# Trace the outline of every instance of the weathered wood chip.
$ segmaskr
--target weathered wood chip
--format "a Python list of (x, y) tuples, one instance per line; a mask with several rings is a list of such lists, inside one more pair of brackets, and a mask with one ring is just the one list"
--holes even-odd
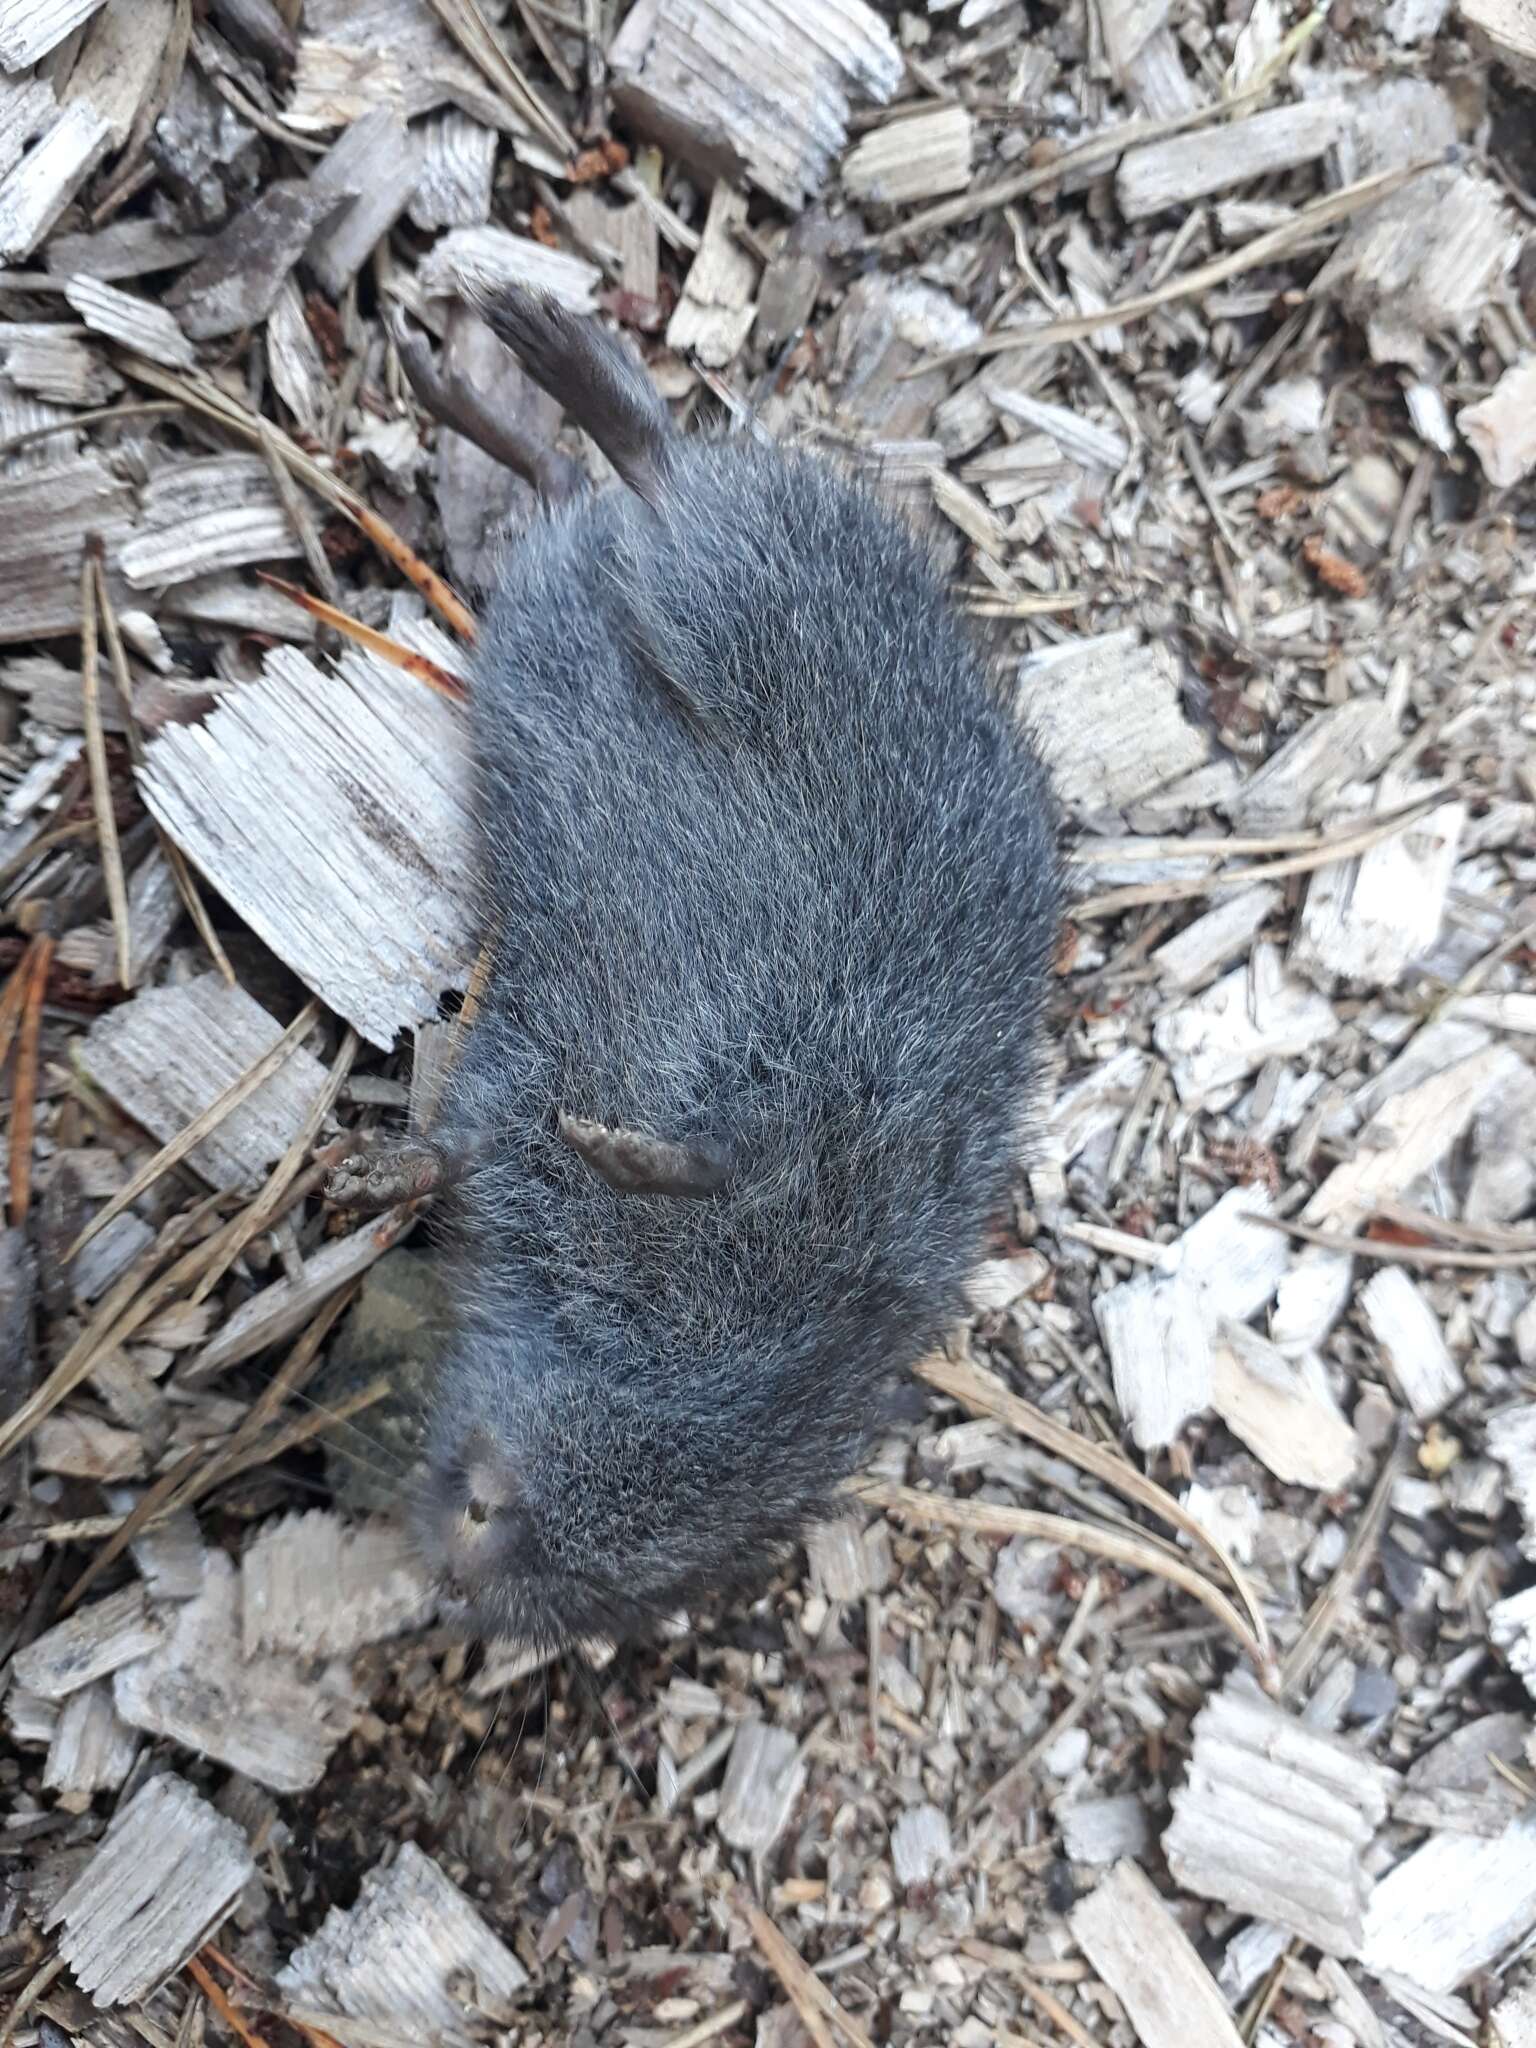
[(717, 1824), (721, 1836), (731, 1847), (756, 1856), (765, 1856), (787, 1826), (805, 1785), (807, 1771), (798, 1739), (790, 1732), (753, 1718), (739, 1724), (722, 1788)]
[(1139, 1448), (1150, 1449), (1171, 1443), (1184, 1423), (1209, 1405), (1212, 1391), (1212, 1356), (1207, 1317), (1198, 1291), (1191, 1281), (1176, 1271), (1140, 1274), (1095, 1299), (1095, 1314), (1111, 1365), (1116, 1402)]
[(124, 1724), (116, 1714), (111, 1686), (102, 1680), (71, 1694), (61, 1707), (43, 1772), (43, 1785), (59, 1795), (59, 1803), (68, 1811), (85, 1812), (95, 1792), (116, 1790), (125, 1782), (139, 1747), (139, 1735)]
[(166, 290), (165, 304), (178, 312), (183, 330), (197, 340), (221, 337), (260, 323), (271, 311), (284, 282), (319, 230), (350, 198), (350, 193), (321, 182), (318, 171), (308, 181), (282, 180), (268, 184), (210, 244), (201, 258)]
[(240, 1647), (238, 1579), (232, 1562), (220, 1551), (205, 1555), (202, 1590), (197, 1597), (165, 1611), (170, 1633), (153, 1653), (119, 1671), (114, 1681), (116, 1711), (126, 1723), (231, 1767), (278, 1793), (301, 1793), (318, 1783), (335, 1748), (348, 1735), (360, 1704), (343, 1664), (301, 1666), (296, 1659), (274, 1656), (247, 1661)]
[[(288, 649), (268, 656), (262, 677), (225, 699), (200, 728), (169, 727), (149, 746), (140, 788), (161, 826), (278, 956), (370, 1042), (387, 1049), (400, 1029), (433, 1015), (443, 989), (464, 986), (474, 948), (467, 742), (460, 709), (400, 672), (349, 651), (329, 674)], [(451, 666), (456, 652), (430, 628), (402, 624), (395, 634)]]
[(420, 142), (392, 108), (379, 107), (355, 121), (309, 177), (310, 189), (333, 196), (342, 206), (335, 218), (320, 228), (309, 247), (306, 263), (332, 298), (339, 298), (401, 215), (415, 191), (421, 172)]
[(17, 162), (0, 183), (0, 262), (12, 262), (27, 257), (36, 249), (108, 151), (111, 141), (111, 127), (88, 101), (79, 100), (60, 110), (30, 151)]
[(1517, 484), (1536, 467), (1536, 354), (1529, 354), (1504, 371), (1491, 394), (1457, 413), (1457, 425), (1478, 457), (1488, 481), (1499, 489)]
[(1242, 2038), (1216, 1986), (1177, 1920), (1139, 1867), (1128, 1859), (1119, 1861), (1070, 1915), (1071, 1930), (1095, 1972), (1119, 1999), (1143, 2048), (1240, 2048)]
[(12, 72), (24, 69), (46, 55), (83, 24), (102, 6), (104, 0), (0, 0), (0, 67)]
[(1374, 1973), (1390, 1973), (1435, 1994), (1454, 1991), (1529, 1932), (1536, 1909), (1536, 1815), (1527, 1810), (1495, 1839), (1448, 1833), (1436, 1835), (1377, 1882), (1367, 1919), (1360, 1960)]
[(64, 290), (68, 302), (92, 330), (126, 346), (138, 354), (172, 368), (191, 368), (196, 362), (196, 350), (169, 310), (85, 274), (72, 275)]
[(1173, 1795), (1174, 1819), (1162, 1838), (1170, 1869), (1180, 1885), (1229, 1908), (1277, 1923), (1333, 1955), (1356, 1955), (1360, 1949), (1370, 1885), (1361, 1859), (1386, 1816), (1393, 1775), (1338, 1738), (1320, 1732), (1263, 1697), (1249, 1680), (1238, 1676), (1209, 1701), (1194, 1724), (1194, 1748), (1184, 1785)]
[(468, 1900), (414, 1843), (406, 1841), (388, 1868), (366, 1874), (355, 1906), (331, 1909), (316, 1934), (296, 1951), (276, 1980), (293, 2010), (316, 2014), (316, 2025), (329, 2013), (383, 2024), (395, 2036), (403, 2027), (413, 2039), (440, 2042), (447, 2048), (475, 2048), (488, 2019), (493, 2027), (506, 2027), (509, 2002), (527, 1982), (527, 1974), (510, 1950), (494, 1935)]
[(1062, 802), (1079, 813), (1124, 807), (1199, 765), (1208, 755), (1207, 741), (1183, 716), (1180, 666), (1171, 651), (1160, 642), (1143, 643), (1134, 628), (1087, 640), (1073, 641), (1025, 660), (1019, 672), (1016, 708), (1043, 749)]
[(1416, 1420), (1429, 1422), (1463, 1392), (1464, 1379), (1447, 1346), (1439, 1319), (1417, 1284), (1400, 1268), (1387, 1266), (1375, 1274), (1360, 1291), (1359, 1306), (1369, 1331), (1385, 1357), (1393, 1381)]
[(888, 26), (864, 0), (645, 0), (630, 10), (608, 50), (616, 103), (629, 125), (710, 176), (745, 177), (797, 213), (824, 187), (846, 139), (849, 97), (855, 93), (883, 104), (893, 96), (904, 75), (901, 54)]
[(1536, 1560), (1536, 1404), (1523, 1402), (1490, 1418), (1486, 1427), (1485, 1438), (1488, 1450), (1504, 1467), (1508, 1475), (1512, 1496), (1519, 1509), (1522, 1527), (1521, 1548), (1526, 1556)]
[[(100, 534), (111, 563), (133, 524), (133, 494), (129, 486), (95, 460), (55, 462), (52, 466), (5, 479), (5, 518), (0, 521), (0, 644), (78, 633), (80, 621), (80, 554), (82, 533)], [(126, 603), (128, 593), (115, 572), (111, 579), (114, 598)]]
[(248, 1659), (276, 1651), (307, 1657), (344, 1655), (430, 1621), (436, 1605), (435, 1591), (406, 1529), (380, 1519), (350, 1527), (335, 1513), (317, 1510), (287, 1516), (264, 1527), (244, 1553), (241, 1566), (242, 1642)]
[(142, 2003), (217, 1930), (255, 1869), (243, 1832), (179, 1779), (166, 1773), (149, 1780), (117, 1817), (88, 1864), (52, 1907), (43, 1924), (64, 1929), (58, 1944), (77, 1981), (98, 2008)]
[(483, 224), (489, 220), (498, 141), (497, 132), (454, 107), (427, 119), (421, 131), (421, 158), (419, 176), (407, 210), (413, 223), (425, 231)]
[(932, 1884), (948, 1867), (954, 1855), (949, 1821), (941, 1809), (930, 1803), (924, 1802), (903, 1812), (892, 1829), (890, 1844), (893, 1870), (898, 1884), (905, 1888)]
[(150, 1607), (143, 1586), (130, 1585), (66, 1617), (17, 1653), (12, 1663), (16, 1682), (32, 1694), (49, 1701), (59, 1701), (157, 1649), (168, 1633), (165, 1618)]
[(1262, 943), (1255, 945), (1248, 964), (1225, 975), (1200, 996), (1159, 1020), (1153, 1027), (1154, 1044), (1168, 1062), (1178, 1094), (1186, 1104), (1195, 1104), (1236, 1082), (1269, 1060), (1294, 1057), (1329, 1039), (1337, 1027), (1335, 1011), (1323, 997), (1284, 972), (1277, 949)]
[[(89, 1078), (157, 1139), (168, 1144), (280, 1040), (284, 1028), (239, 987), (230, 987), (213, 971), (185, 983), (147, 989), (99, 1018), (81, 1042), (80, 1062)], [(188, 1161), (213, 1188), (249, 1191), (285, 1152), (325, 1082), (325, 1069), (313, 1055), (297, 1045), (281, 1066), (192, 1149)]]
[(1215, 1345), (1211, 1404), (1235, 1435), (1283, 1482), (1331, 1491), (1347, 1486), (1363, 1455), (1360, 1442), (1331, 1392), (1323, 1362), (1315, 1351), (1287, 1352), (1242, 1324), (1226, 1324)]
[(1309, 163), (1323, 156), (1345, 130), (1349, 113), (1343, 98), (1305, 101), (1253, 114), (1236, 122), (1168, 138), (1125, 153), (1116, 177), (1116, 196), (1125, 218), (1133, 220), (1186, 205), (1212, 193)]
[(680, 355), (695, 357), (710, 368), (723, 369), (733, 363), (753, 323), (757, 266), (738, 241), (735, 230), (747, 221), (747, 197), (722, 179), (715, 184), (699, 249), (690, 268), (681, 297), (667, 329), (667, 345)]
[(959, 102), (892, 121), (868, 133), (845, 157), (842, 168), (843, 187), (856, 202), (891, 205), (930, 199), (967, 188), (973, 175), (974, 117)]
[(274, 486), (269, 468), (261, 456), (230, 454), (169, 467), (155, 474), (143, 491), (140, 530), (121, 550), (121, 567), (130, 584), (139, 589), (180, 582), (251, 563), (298, 555), (302, 547)]

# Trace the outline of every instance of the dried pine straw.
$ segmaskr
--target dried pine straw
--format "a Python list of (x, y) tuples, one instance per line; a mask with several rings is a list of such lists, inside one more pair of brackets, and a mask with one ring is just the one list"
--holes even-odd
[(258, 578), (319, 621), (333, 628), (380, 660), (414, 677), (453, 702), (468, 702), (470, 688), (464, 680), (431, 659), (408, 648), (396, 640), (358, 620), (331, 603), (319, 599), (271, 572), (259, 571)]
[(740, 1885), (731, 1894), (732, 1907), (746, 1920), (758, 1949), (789, 1997), (801, 2021), (818, 2048), (834, 2048), (833, 2027), (855, 2048), (874, 2048), (870, 2035), (848, 2013), (801, 1957), (771, 1919)]
[(93, 808), (114, 935), (119, 985), (127, 991), (132, 987), (131, 939), (127, 887), (116, 824), (100, 708), (96, 550), (88, 544), (83, 558), (81, 574), (82, 631), (81, 636), (82, 711)]
[(55, 945), (52, 935), (40, 934), (31, 942), (28, 956), (30, 967), (22, 1004), (13, 1083), (9, 1140), (10, 1221), (13, 1227), (24, 1222), (30, 1210), (32, 1179), (32, 1152), (35, 1123), (42, 1013)]

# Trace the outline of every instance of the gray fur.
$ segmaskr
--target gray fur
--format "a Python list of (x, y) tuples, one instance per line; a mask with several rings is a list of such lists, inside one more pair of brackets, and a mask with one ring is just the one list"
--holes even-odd
[[(1053, 812), (1037, 758), (990, 684), (912, 535), (864, 491), (813, 461), (752, 443), (671, 439), (649, 503), (622, 487), (554, 507), (517, 542), (490, 613), (472, 687), (486, 907), (496, 946), (480, 1014), (446, 1099), (443, 1138), (470, 1159), (446, 1205), (459, 1265), (460, 1329), (442, 1368), (424, 1531), (482, 1627), (556, 1645), (592, 1633), (632, 1634), (715, 1586), (757, 1579), (867, 1452), (889, 1382), (932, 1346), (960, 1307), (962, 1281), (1007, 1202), (1059, 912)], [(616, 1192), (559, 1135), (561, 1114), (729, 1152), (731, 1179), (704, 1200)], [(497, 1510), (468, 1527), (469, 1496)]]

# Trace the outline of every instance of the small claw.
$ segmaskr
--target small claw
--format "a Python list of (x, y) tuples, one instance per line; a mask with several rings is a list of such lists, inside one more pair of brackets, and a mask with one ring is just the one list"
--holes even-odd
[(438, 1191), (444, 1180), (444, 1158), (436, 1147), (419, 1142), (406, 1142), (371, 1153), (361, 1152), (344, 1157), (325, 1182), (325, 1198), (336, 1206), (367, 1211), (381, 1211), (407, 1201), (422, 1199)]

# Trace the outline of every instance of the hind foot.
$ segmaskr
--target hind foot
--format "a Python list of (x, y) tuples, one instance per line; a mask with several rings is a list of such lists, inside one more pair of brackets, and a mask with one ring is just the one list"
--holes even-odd
[(450, 1178), (448, 1157), (441, 1147), (424, 1140), (408, 1140), (349, 1155), (327, 1177), (324, 1193), (327, 1200), (336, 1206), (364, 1212), (382, 1211), (407, 1201), (423, 1199), (441, 1191)]

